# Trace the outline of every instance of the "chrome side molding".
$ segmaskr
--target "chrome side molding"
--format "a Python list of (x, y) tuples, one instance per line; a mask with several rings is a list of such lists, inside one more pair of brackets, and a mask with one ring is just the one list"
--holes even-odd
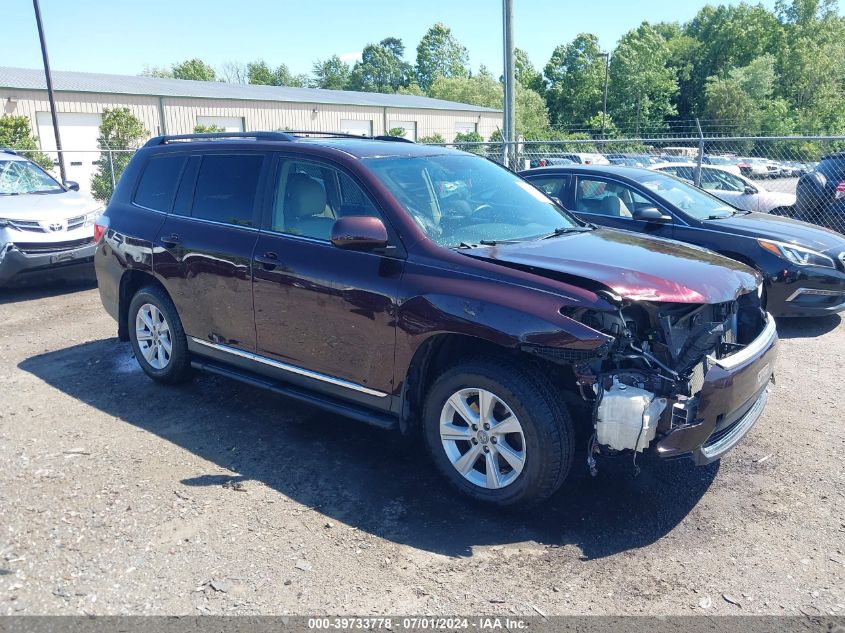
[(355, 391), (382, 398), (390, 394), (371, 389), (355, 383), (295, 366), (253, 353), (248, 352), (229, 346), (215, 343), (194, 337), (190, 337), (192, 342), (222, 352), (234, 355), (284, 371)]

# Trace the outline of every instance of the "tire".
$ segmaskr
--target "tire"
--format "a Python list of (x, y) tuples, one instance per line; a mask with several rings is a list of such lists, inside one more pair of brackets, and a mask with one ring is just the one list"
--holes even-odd
[(777, 216), (792, 218), (794, 217), (794, 211), (792, 207), (786, 206), (782, 206), (780, 207), (776, 207), (770, 210), (769, 214)]
[[(176, 309), (171, 299), (163, 289), (157, 286), (145, 286), (135, 293), (129, 307), (127, 325), (134, 354), (140, 366), (149, 377), (158, 382), (168, 384), (175, 384), (186, 381), (192, 374), (186, 336)], [(150, 322), (157, 326), (154, 332), (150, 328)]]
[[(426, 397), (423, 414), (423, 435), (435, 466), (453, 487), (473, 500), (500, 508), (523, 508), (532, 506), (550, 497), (563, 483), (573, 462), (574, 432), (568, 412), (542, 374), (529, 368), (503, 364), (498, 358), (480, 358), (465, 362), (447, 371), (432, 384)], [(493, 402), (491, 425), (485, 429), (478, 412), (480, 395), (483, 390), (485, 402)], [(519, 433), (506, 432), (514, 428), (510, 415), (515, 416)], [(499, 434), (495, 432), (496, 424), (508, 423)], [(468, 416), (477, 422), (477, 431), (466, 421)], [(456, 401), (466, 414), (460, 415)], [(442, 429), (447, 435), (446, 440), (441, 434)], [(493, 462), (495, 470), (488, 467)]]

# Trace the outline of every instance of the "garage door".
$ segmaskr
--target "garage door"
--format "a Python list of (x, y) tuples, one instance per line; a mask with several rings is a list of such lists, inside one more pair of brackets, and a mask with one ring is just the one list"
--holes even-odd
[(344, 134), (349, 134), (361, 136), (372, 136), (372, 120), (341, 120), (341, 128), (340, 132)]
[[(64, 156), (67, 180), (79, 182), (81, 192), (90, 193), (92, 177), (96, 171), (96, 162), (100, 155), (97, 142), (101, 120), (101, 114), (77, 113), (58, 113), (58, 120)], [(50, 112), (36, 112), (36, 118), (41, 149), (57, 160), (55, 138)], [(58, 162), (53, 174), (59, 178)]]
[(221, 129), (225, 132), (244, 132), (244, 119), (240, 117), (206, 116), (197, 116), (196, 123), (197, 126), (203, 126), (207, 128), (214, 126)]

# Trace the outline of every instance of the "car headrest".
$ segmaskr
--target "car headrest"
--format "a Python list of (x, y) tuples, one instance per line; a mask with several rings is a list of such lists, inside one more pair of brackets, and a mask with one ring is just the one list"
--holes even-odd
[(287, 202), (285, 216), (290, 219), (307, 217), (320, 214), (324, 212), (327, 200), (325, 189), (319, 181), (301, 172), (294, 172), (288, 178), (286, 193)]

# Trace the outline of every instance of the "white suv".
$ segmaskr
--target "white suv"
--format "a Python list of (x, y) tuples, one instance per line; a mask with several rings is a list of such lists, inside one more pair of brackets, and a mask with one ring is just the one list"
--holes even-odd
[(35, 163), (9, 150), (0, 149), (0, 286), (16, 285), (41, 276), (77, 277), (81, 275), (93, 278), (94, 223), (103, 208), (90, 197), (80, 194), (76, 183), (68, 182), (62, 185)]

